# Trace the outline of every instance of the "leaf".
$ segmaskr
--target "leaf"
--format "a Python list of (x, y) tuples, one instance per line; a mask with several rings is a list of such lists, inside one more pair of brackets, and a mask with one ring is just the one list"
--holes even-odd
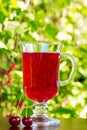
[[(23, 116), (25, 116), (27, 114), (27, 116), (31, 116), (33, 114), (32, 109), (27, 107), (28, 108), (24, 108), (21, 114)], [(27, 113), (26, 112), (27, 110)]]
[(53, 113), (60, 113), (61, 115), (66, 114), (70, 114), (70, 117), (75, 118), (76, 116), (75, 110), (70, 108), (63, 108), (61, 107), (56, 110), (55, 109), (50, 112)]
[(4, 13), (0, 11), (0, 23), (3, 23), (5, 19), (5, 15), (3, 14)]
[(7, 54), (5, 55), (11, 54), (11, 51), (4, 48), (0, 48), (0, 54), (5, 54), (3, 55)]
[(55, 26), (51, 24), (47, 24), (45, 30), (45, 34), (47, 37), (53, 39), (51, 38), (55, 38), (56, 34), (57, 36), (58, 30)]

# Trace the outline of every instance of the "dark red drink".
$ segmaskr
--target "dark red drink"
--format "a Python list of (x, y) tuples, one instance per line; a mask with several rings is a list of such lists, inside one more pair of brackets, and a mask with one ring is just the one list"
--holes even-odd
[(35, 52), (31, 53), (27, 52), (23, 52), (23, 86), (25, 93), (27, 96), (29, 98), (37, 102), (45, 102), (54, 97), (58, 92), (58, 77), (59, 67), (60, 57), (60, 53), (47, 53), (39, 52), (41, 53)]

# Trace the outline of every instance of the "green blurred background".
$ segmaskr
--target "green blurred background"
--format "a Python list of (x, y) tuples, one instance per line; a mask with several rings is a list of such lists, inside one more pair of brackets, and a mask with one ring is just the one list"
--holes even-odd
[[(87, 118), (87, 0), (10, 0), (8, 1), (4, 0), (0, 0), (0, 116), (5, 117), (14, 114), (18, 114), (21, 116), (25, 115), (27, 108), (28, 115), (32, 115), (32, 109), (33, 102), (26, 98), (23, 92), (22, 87), (23, 80), (22, 67), (22, 59), (21, 52), (22, 54), (21, 42), (25, 40), (31, 40), (35, 41), (39, 40), (46, 40), (61, 41), (63, 45), (63, 49), (62, 52), (66, 52), (74, 55), (76, 63), (77, 69), (75, 79), (71, 83), (66, 86), (60, 87), (59, 95), (47, 102), (49, 106), (48, 109), (48, 115), (52, 117), (59, 118)], [(60, 70), (61, 68), (60, 77), (62, 81), (67, 78), (70, 72), (71, 68), (70, 63), (65, 61), (61, 61)]]

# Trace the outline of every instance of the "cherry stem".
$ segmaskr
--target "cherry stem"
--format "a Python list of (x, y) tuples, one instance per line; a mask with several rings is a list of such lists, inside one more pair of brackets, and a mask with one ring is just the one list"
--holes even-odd
[[(22, 95), (21, 95), (17, 105), (17, 109), (18, 111), (18, 107), (20, 106), (20, 103)], [(18, 113), (18, 112), (17, 111), (17, 113)]]
[[(25, 104), (26, 114), (26, 118), (27, 116), (27, 101)], [(26, 97), (26, 99), (27, 99), (27, 98)]]

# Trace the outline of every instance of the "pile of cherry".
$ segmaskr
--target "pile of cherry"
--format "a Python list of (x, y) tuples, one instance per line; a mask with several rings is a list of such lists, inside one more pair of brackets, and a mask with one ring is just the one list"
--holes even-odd
[[(19, 125), (21, 120), (19, 116), (13, 116), (9, 117), (9, 123), (13, 126), (18, 126)], [(25, 117), (22, 118), (22, 122), (26, 127), (27, 125), (27, 127), (32, 125), (32, 118), (29, 116)]]

